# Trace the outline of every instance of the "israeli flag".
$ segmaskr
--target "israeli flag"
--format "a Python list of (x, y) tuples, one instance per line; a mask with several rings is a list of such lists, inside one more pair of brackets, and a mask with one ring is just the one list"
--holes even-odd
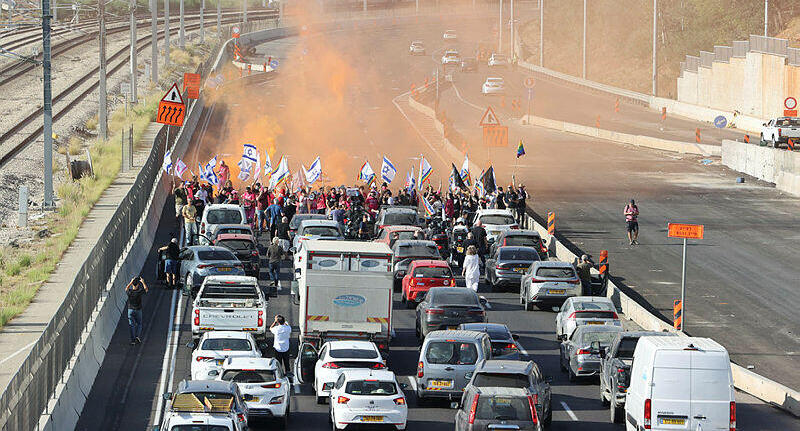
[(264, 173), (265, 176), (269, 176), (272, 172), (273, 168), (271, 164), (271, 160), (269, 154), (267, 150), (265, 150), (265, 154)]
[(307, 171), (303, 166), (303, 172), (304, 170), (305, 178), (308, 185), (312, 184), (321, 177), (322, 171), (320, 157), (318, 156)]
[(374, 180), (375, 174), (368, 161), (362, 165), (359, 174), (359, 179), (369, 184)]
[(250, 178), (251, 170), (251, 162), (247, 159), (243, 158), (238, 164), (240, 171), (238, 178), (242, 181), (246, 181)]
[(187, 170), (188, 168), (186, 164), (180, 159), (178, 158), (175, 164), (174, 171), (174, 175), (180, 177), (182, 177)]
[(216, 186), (219, 185), (219, 179), (214, 169), (217, 163), (217, 155), (209, 161), (201, 171), (204, 178), (211, 184)]
[(257, 163), (259, 157), (257, 148), (251, 144), (243, 144), (243, 151), (242, 160), (247, 160), (252, 163)]
[(389, 159), (384, 155), (381, 170), (381, 175), (383, 180), (389, 184), (393, 181), (396, 175), (397, 171)]
[(162, 167), (167, 174), (170, 174), (172, 170), (173, 166), (173, 164), (171, 160), (171, 151), (167, 151), (164, 156)]

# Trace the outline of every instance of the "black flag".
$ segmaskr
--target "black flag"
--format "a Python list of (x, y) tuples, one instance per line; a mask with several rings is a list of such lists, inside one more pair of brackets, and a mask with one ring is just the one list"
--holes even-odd
[(451, 163), (452, 168), (451, 177), (451, 181), (454, 186), (462, 190), (468, 190), (468, 188), (464, 182), (458, 170), (455, 165)]
[(492, 165), (484, 173), (480, 180), (481, 180), (484, 187), (484, 190), (486, 194), (493, 193), (496, 189), (495, 178)]

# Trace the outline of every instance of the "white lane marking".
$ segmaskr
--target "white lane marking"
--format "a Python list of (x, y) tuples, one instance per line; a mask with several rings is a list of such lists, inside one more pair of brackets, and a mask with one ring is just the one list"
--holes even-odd
[(573, 421), (578, 421), (577, 417), (567, 404), (563, 401), (560, 402), (565, 411), (570, 417)]
[(10, 355), (0, 361), (0, 365), (7, 361), (33, 346), (36, 342), (37, 341), (33, 341), (22, 348), (16, 351)]
[(411, 386), (416, 393), (417, 390), (417, 384), (414, 377), (412, 376), (407, 376)]
[[(137, 352), (135, 360), (128, 379), (124, 388), (123, 395), (120, 400), (120, 404), (124, 404), (126, 403), (132, 381), (136, 374), (138, 367), (141, 362), (141, 358), (144, 350), (143, 348), (139, 348)], [(148, 325), (147, 329), (143, 335), (143, 339), (141, 344), (145, 344), (154, 325)], [(159, 295), (154, 308), (157, 310), (159, 309), (160, 305), (163, 295)]]
[(167, 337), (165, 347), (165, 351), (162, 363), (162, 371), (159, 380), (158, 391), (157, 389), (156, 396), (158, 400), (155, 417), (152, 425), (156, 426), (160, 425), (162, 412), (164, 401), (162, 395), (164, 391), (164, 386), (166, 381), (167, 367), (170, 349), (169, 348), (171, 341), (172, 334), (171, 330), (174, 322), (175, 307), (177, 290), (174, 290), (172, 296), (170, 310), (170, 314)]
[(176, 360), (176, 353), (179, 340), (181, 324), (182, 311), (184, 307), (184, 295), (179, 295), (178, 303), (174, 325), (172, 327), (172, 333), (174, 333), (174, 337), (171, 344), (171, 349), (172, 351), (171, 356), (169, 384), (168, 388), (171, 390), (173, 386)]

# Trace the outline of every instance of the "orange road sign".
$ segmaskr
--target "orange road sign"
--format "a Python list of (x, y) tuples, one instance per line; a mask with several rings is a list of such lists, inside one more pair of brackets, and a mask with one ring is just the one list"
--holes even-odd
[(174, 84), (161, 100), (159, 104), (156, 121), (162, 124), (177, 126), (182, 126), (184, 121), (185, 113), (185, 107), (183, 99), (176, 84)]
[(194, 73), (184, 73), (183, 84), (184, 89), (187, 91), (187, 97), (191, 99), (199, 99), (199, 93), (201, 78), (200, 74)]
[(486, 110), (481, 118), (479, 125), (484, 127), (489, 126), (501, 126), (498, 118), (491, 107), (490, 105)]
[(508, 126), (503, 126), (495, 125), (493, 126), (483, 126), (483, 132), (484, 144), (488, 147), (508, 147)]
[(686, 224), (672, 223), (668, 223), (668, 237), (691, 239), (703, 239), (704, 233), (704, 225)]
[(239, 38), (240, 36), (240, 30), (238, 26), (234, 26), (231, 30), (233, 39), (234, 38)]
[(789, 117), (797, 117), (798, 115), (798, 110), (794, 109), (790, 110), (784, 110), (784, 116)]

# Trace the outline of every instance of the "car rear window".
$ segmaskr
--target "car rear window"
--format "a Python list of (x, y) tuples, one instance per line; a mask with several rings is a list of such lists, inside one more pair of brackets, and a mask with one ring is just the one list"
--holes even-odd
[(383, 224), (386, 225), (416, 225), (417, 221), (417, 215), (414, 213), (398, 213), (395, 212), (391, 213), (387, 213), (384, 215)]
[(536, 272), (536, 276), (550, 278), (568, 279), (572, 279), (576, 278), (575, 272), (573, 268), (567, 267), (539, 267)]
[(185, 424), (183, 425), (175, 425), (170, 428), (170, 431), (230, 431), (230, 428), (226, 426), (215, 425), (193, 424)]
[(224, 371), (221, 378), (226, 381), (231, 381), (237, 383), (255, 383), (272, 382), (276, 380), (276, 378), (274, 370), (243, 370), (229, 369)]
[(333, 358), (358, 359), (374, 359), (378, 357), (378, 353), (374, 350), (360, 349), (331, 349), (329, 355)]
[(226, 250), (202, 250), (198, 252), (198, 259), (201, 261), (219, 261), (234, 260), (238, 260), (230, 251)]
[(605, 331), (601, 332), (584, 332), (581, 338), (581, 342), (585, 344), (589, 344), (593, 342), (598, 341), (602, 345), (607, 345), (611, 343), (616, 335), (616, 332), (608, 332)]
[(301, 215), (297, 215), (293, 216), (289, 224), (289, 227), (296, 230), (298, 228), (302, 221), (312, 219), (325, 219), (326, 217), (325, 215), (315, 214), (303, 214)]
[(255, 247), (252, 241), (245, 240), (231, 239), (229, 240), (222, 240), (218, 241), (217, 245), (225, 247), (233, 250), (242, 251), (252, 251)]
[(510, 250), (506, 250), (500, 249), (499, 260), (528, 261), (540, 260), (538, 253), (533, 250), (518, 249)]
[(402, 245), (398, 247), (397, 257), (439, 257), (438, 251), (435, 245), (418, 245)]
[(235, 285), (213, 284), (207, 284), (204, 288), (200, 299), (258, 299), (258, 294), (256, 290), (256, 286), (250, 285)]
[(633, 358), (634, 351), (638, 342), (638, 338), (623, 338), (620, 342), (617, 349), (617, 357), (623, 359), (629, 359)]
[(337, 228), (329, 226), (308, 226), (303, 229), (303, 236), (315, 236), (332, 237), (336, 237), (340, 236), (340, 232)]
[(409, 240), (413, 239), (416, 232), (417, 231), (397, 231), (391, 234), (393, 237), (396, 232), (397, 235), (397, 240)]
[(213, 209), (207, 211), (206, 218), (207, 223), (212, 224), (243, 224), (245, 223), (239, 210), (229, 209)]
[(791, 118), (787, 118), (785, 119), (777, 120), (776, 125), (780, 127), (800, 127), (800, 119)]
[[(485, 225), (510, 225), (516, 223), (513, 217), (509, 215), (502, 215), (490, 214), (488, 215), (482, 215), (479, 220)], [(502, 83), (502, 80), (498, 81), (489, 81), (496, 83)]]
[(201, 347), (202, 350), (223, 351), (250, 351), (252, 348), (249, 340), (243, 339), (226, 339), (208, 339), (204, 341)]
[(531, 421), (532, 420), (530, 406), (528, 399), (520, 397), (496, 396), (480, 395), (477, 404), (475, 418), (481, 420)]
[(513, 235), (505, 238), (504, 245), (509, 246), (519, 246), (538, 247), (540, 244), (540, 238), (535, 236)]
[(471, 342), (445, 341), (434, 341), (428, 344), (426, 355), (427, 362), (431, 364), (471, 365), (476, 364), (478, 357), (478, 351), (476, 345)]
[(223, 228), (217, 230), (217, 235), (226, 234), (245, 234), (249, 235), (252, 234), (252, 231), (248, 229), (244, 228)]
[(365, 395), (384, 396), (395, 395), (398, 393), (397, 388), (394, 382), (390, 381), (364, 380), (353, 381), (347, 382), (345, 389), (345, 393), (353, 395)]
[(575, 319), (615, 319), (615, 312), (611, 311), (575, 311)]
[(413, 277), (418, 278), (452, 278), (452, 273), (450, 268), (444, 267), (426, 267), (418, 267), (414, 269)]
[(510, 340), (511, 338), (510, 332), (506, 328), (502, 328), (490, 327), (486, 332), (492, 340)]
[(500, 387), (523, 388), (527, 388), (529, 385), (529, 380), (527, 376), (522, 374), (504, 373), (479, 373), (474, 376), (473, 385), (480, 387)]
[(432, 304), (439, 305), (454, 305), (475, 306), (479, 306), (479, 302), (476, 294), (471, 291), (437, 290), (432, 300)]

